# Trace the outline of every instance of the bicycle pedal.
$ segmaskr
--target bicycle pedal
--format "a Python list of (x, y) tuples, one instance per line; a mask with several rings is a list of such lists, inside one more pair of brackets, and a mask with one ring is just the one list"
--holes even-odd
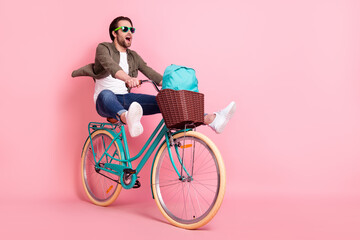
[(136, 170), (135, 169), (131, 169), (130, 168), (122, 170), (125, 172), (123, 173), (130, 174), (135, 174), (136, 172)]
[(136, 181), (133, 187), (134, 189), (142, 187), (141, 186), (141, 185), (140, 181), (136, 180)]

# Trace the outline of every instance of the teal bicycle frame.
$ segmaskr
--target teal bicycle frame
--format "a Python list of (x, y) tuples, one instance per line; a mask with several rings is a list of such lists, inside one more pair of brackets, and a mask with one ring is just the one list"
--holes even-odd
[[(136, 156), (131, 158), (129, 153), (129, 149), (125, 132), (124, 126), (116, 124), (95, 122), (90, 122), (88, 126), (89, 137), (91, 143), (91, 147), (95, 163), (95, 166), (98, 171), (102, 170), (118, 176), (120, 177), (120, 184), (126, 189), (133, 188), (137, 179), (137, 175), (142, 169), (158, 145), (158, 148), (154, 158), (155, 159), (160, 148), (166, 142), (167, 147), (171, 163), (178, 175), (179, 179), (185, 178), (176, 167), (171, 151), (171, 146), (174, 146), (176, 154), (181, 166), (188, 178), (193, 178), (191, 176), (183, 165), (181, 156), (178, 149), (178, 145), (174, 143), (172, 136), (180, 132), (186, 132), (192, 130), (192, 128), (186, 128), (172, 133), (166, 126), (163, 119), (160, 122), (149, 138), (140, 151)], [(110, 144), (106, 148), (105, 152), (97, 159), (93, 144), (92, 133), (98, 130), (106, 130), (114, 137)], [(131, 182), (126, 184), (123, 180), (123, 175), (126, 170), (131, 171)], [(120, 152), (116, 151), (112, 154), (108, 152), (109, 148), (116, 142), (119, 148)], [(145, 152), (145, 154), (134, 171), (131, 163), (135, 160), (139, 159)], [(108, 161), (101, 166), (100, 163), (104, 156)], [(119, 132), (116, 131), (117, 127), (121, 128)], [(153, 170), (154, 161), (153, 160), (151, 171)], [(124, 163), (120, 164), (116, 163), (115, 161)], [(115, 179), (111, 179), (118, 183)]]

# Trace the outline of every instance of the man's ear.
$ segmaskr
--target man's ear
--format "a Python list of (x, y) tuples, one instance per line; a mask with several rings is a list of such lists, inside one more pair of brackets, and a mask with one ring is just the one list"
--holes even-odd
[(115, 39), (117, 35), (115, 31), (112, 31), (112, 34)]

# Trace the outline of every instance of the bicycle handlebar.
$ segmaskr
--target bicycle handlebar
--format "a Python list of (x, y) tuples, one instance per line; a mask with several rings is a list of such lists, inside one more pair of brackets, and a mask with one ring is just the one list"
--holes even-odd
[(140, 80), (140, 82), (141, 84), (145, 82), (152, 83), (154, 87), (157, 91), (158, 93), (160, 91), (158, 87), (154, 81), (150, 80)]

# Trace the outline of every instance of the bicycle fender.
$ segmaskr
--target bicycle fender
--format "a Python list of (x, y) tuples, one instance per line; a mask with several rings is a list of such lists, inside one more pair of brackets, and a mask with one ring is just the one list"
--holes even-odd
[(81, 155), (81, 159), (83, 157), (84, 151), (85, 146), (90, 137), (91, 136), (88, 136), (85, 141), (82, 148)]
[(155, 159), (158, 154), (159, 151), (163, 145), (163, 144), (167, 144), (166, 143), (164, 139), (163, 141), (159, 146), (154, 157), (152, 164), (150, 178), (150, 185), (152, 196), (153, 200), (154, 199), (154, 195), (152, 185), (152, 176), (153, 170)]
[[(121, 157), (121, 159), (125, 159), (125, 157), (123, 145), (121, 141), (119, 140), (121, 139), (117, 139), (114, 141), (116, 141), (118, 146), (119, 146)], [(88, 141), (89, 141), (90, 136), (88, 136), (85, 141), (83, 145), (82, 151), (81, 154), (81, 158), (83, 157), (84, 149), (87, 142)], [(101, 129), (107, 131), (115, 138), (117, 134), (113, 131), (109, 129)], [(97, 130), (93, 132), (91, 133), (93, 133), (97, 131), (99, 130)]]

